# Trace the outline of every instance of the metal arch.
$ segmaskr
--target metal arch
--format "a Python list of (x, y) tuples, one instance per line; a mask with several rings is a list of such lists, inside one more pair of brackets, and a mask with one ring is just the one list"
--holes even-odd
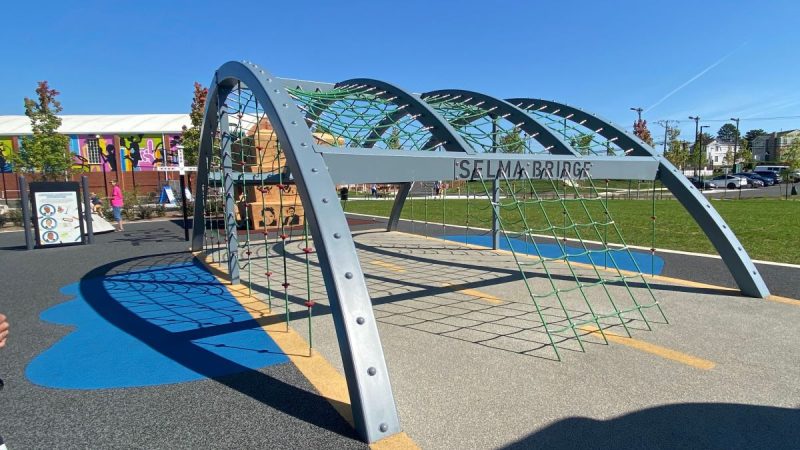
[(614, 140), (614, 143), (628, 154), (635, 156), (658, 156), (657, 152), (649, 148), (647, 144), (636, 136), (627, 132), (621, 127), (609, 121), (590, 113), (568, 105), (540, 99), (520, 98), (513, 98), (506, 101), (523, 110), (533, 110), (555, 115), (576, 123), (589, 129), (609, 140)]
[[(340, 204), (337, 199), (334, 185), (321, 154), (314, 151), (312, 134), (281, 81), (253, 63), (228, 62), (217, 70), (211, 89), (210, 99), (239, 81), (246, 85), (263, 108), (278, 136), (302, 201), (317, 251), (336, 330), (350, 397), (355, 428), (365, 441), (372, 442), (400, 432), (399, 420), (369, 295), (347, 222)], [(211, 150), (209, 130), (216, 128), (217, 114), (205, 114), (200, 160), (208, 160)], [(195, 231), (203, 220), (203, 205), (195, 207)], [(198, 195), (208, 182), (208, 172), (198, 186)]]
[(525, 110), (534, 109), (554, 114), (588, 127), (607, 139), (612, 140), (628, 154), (635, 156), (652, 156), (659, 161), (659, 177), (664, 185), (672, 192), (701, 228), (715, 247), (743, 294), (752, 297), (765, 298), (771, 295), (757, 268), (736, 236), (704, 195), (696, 189), (686, 177), (673, 164), (636, 136), (628, 133), (613, 123), (574, 107), (540, 99), (519, 98), (507, 100)]
[(452, 126), (436, 111), (429, 105), (408, 92), (392, 84), (378, 80), (363, 78), (355, 78), (335, 84), (337, 88), (344, 86), (365, 86), (375, 88), (384, 92), (378, 97), (385, 98), (397, 97), (391, 102), (400, 106), (409, 105), (403, 108), (404, 114), (419, 115), (417, 120), (426, 127), (430, 127), (428, 131), (435, 137), (446, 151), (464, 152), (472, 154), (476, 152)]
[(537, 141), (554, 154), (572, 155), (580, 157), (582, 155), (574, 149), (544, 125), (521, 109), (506, 101), (484, 94), (471, 91), (452, 89), (444, 89), (425, 93), (421, 95), (421, 99), (437, 96), (460, 96), (466, 99), (462, 102), (473, 107), (477, 104), (484, 105), (490, 108), (495, 108), (491, 115), (506, 115), (507, 120), (519, 125), (520, 129)]

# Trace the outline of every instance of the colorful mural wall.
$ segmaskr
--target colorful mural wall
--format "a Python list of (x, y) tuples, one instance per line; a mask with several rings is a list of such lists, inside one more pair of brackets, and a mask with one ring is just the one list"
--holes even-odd
[[(155, 171), (155, 167), (164, 165), (171, 166), (178, 164), (176, 146), (179, 141), (180, 134), (122, 134), (118, 135), (70, 135), (70, 150), (75, 156), (75, 167), (83, 166), (84, 170), (95, 172), (102, 172), (105, 165), (105, 172), (113, 172), (117, 170), (117, 161), (121, 162), (121, 170), (126, 172), (131, 171)], [(91, 150), (90, 145), (92, 140), (96, 140), (100, 156), (99, 163), (97, 157), (90, 156)], [(0, 137), (0, 142), (4, 142), (5, 137)]]
[(7, 160), (8, 155), (13, 151), (13, 138), (9, 136), (0, 136), (0, 172), (11, 172), (12, 170), (11, 166)]

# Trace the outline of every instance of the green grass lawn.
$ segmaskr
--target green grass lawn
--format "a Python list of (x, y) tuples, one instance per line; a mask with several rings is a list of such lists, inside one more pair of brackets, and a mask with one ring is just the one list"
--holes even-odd
[[(712, 204), (736, 234), (752, 258), (756, 259), (800, 264), (800, 201), (773, 199), (745, 199), (741, 200), (713, 200)], [(528, 227), (540, 234), (574, 237), (579, 233), (582, 239), (620, 243), (619, 237), (613, 225), (568, 227), (564, 230), (565, 216), (560, 203), (516, 203), (504, 198), (502, 212), (503, 224), (509, 232), (527, 228), (522, 219), (524, 215)], [(655, 247), (659, 248), (716, 254), (710, 242), (679, 202), (672, 200), (655, 200)], [(402, 218), (414, 220), (459, 225), (481, 228), (490, 228), (491, 212), (488, 201), (481, 199), (468, 201), (464, 199), (426, 200), (417, 198), (406, 202), (402, 214)], [(654, 203), (650, 200), (610, 200), (607, 207), (627, 244), (651, 247), (653, 240), (652, 211)], [(567, 203), (567, 223), (589, 224), (593, 222), (606, 223), (604, 205), (597, 201), (585, 202), (586, 208), (579, 202), (571, 201)], [(393, 201), (354, 201), (347, 202), (345, 210), (350, 212), (388, 217)]]

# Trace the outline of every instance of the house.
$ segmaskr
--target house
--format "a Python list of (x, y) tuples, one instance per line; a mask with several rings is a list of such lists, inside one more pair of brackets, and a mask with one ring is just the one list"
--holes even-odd
[(780, 161), (781, 149), (787, 147), (800, 138), (800, 129), (790, 130), (770, 133), (758, 137), (753, 140), (751, 144), (751, 148), (755, 161)]
[(716, 167), (726, 165), (725, 158), (729, 151), (733, 155), (734, 147), (734, 143), (732, 142), (721, 141), (716, 139), (705, 145), (705, 153), (707, 165), (709, 167)]

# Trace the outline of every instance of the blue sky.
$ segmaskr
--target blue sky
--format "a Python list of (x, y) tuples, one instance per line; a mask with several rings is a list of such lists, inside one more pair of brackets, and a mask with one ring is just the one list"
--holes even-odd
[[(629, 107), (643, 107), (655, 136), (664, 132), (654, 121), (699, 115), (704, 119), (742, 118), (742, 129), (760, 128), (776, 130), (800, 127), (799, 1), (674, 1), (670, 3), (641, 1), (508, 2), (472, 1), (269, 1), (48, 1), (4, 2), (0, 81), (0, 114), (23, 114), (23, 97), (32, 95), (37, 80), (47, 79), (61, 94), (65, 114), (163, 113), (187, 112), (191, 101), (192, 81), (209, 82), (216, 67), (231, 59), (255, 61), (277, 76), (333, 82), (354, 77), (381, 78), (418, 93), (443, 88), (473, 89), (501, 97), (531, 96), (557, 100), (587, 109), (628, 127), (636, 116)], [(686, 120), (680, 124), (686, 138), (692, 138), (695, 126)], [(713, 132), (725, 122), (708, 122)], [(792, 117), (778, 120), (753, 120), (767, 117)], [(669, 94), (703, 72), (694, 81)]]

